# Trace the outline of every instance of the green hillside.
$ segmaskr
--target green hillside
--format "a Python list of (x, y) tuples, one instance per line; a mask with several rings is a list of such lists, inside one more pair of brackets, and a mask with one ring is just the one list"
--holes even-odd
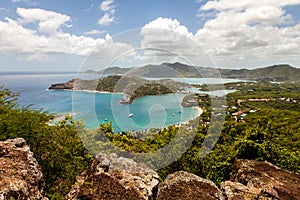
[(232, 69), (227, 69), (203, 67), (198, 66), (196, 67), (177, 62), (175, 63), (165, 63), (158, 65), (154, 65), (150, 64), (148, 65), (136, 68), (122, 68), (116, 67), (108, 68), (97, 73), (100, 74), (123, 74), (127, 73), (136, 76), (146, 77), (153, 78), (188, 78), (219, 78), (220, 76), (224, 78), (231, 78), (252, 80), (259, 81), (291, 82), (299, 82), (300, 78), (300, 69), (291, 66), (287, 64), (276, 65), (249, 70), (250, 69), (240, 69), (236, 70)]
[(221, 72), (224, 77), (231, 78), (240, 78), (253, 80), (262, 81), (268, 81), (289, 82), (299, 82), (300, 78), (300, 70), (299, 68), (295, 68), (291, 66), (286, 64), (281, 64), (283, 65), (275, 65), (267, 67), (260, 68), (252, 70), (243, 69), (241, 70), (221, 70)]

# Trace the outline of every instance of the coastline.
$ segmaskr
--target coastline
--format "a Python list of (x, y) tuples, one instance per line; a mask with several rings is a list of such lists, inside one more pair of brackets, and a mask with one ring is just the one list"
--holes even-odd
[(196, 115), (192, 118), (180, 123), (181, 124), (178, 124), (179, 128), (181, 125), (186, 125), (191, 121), (196, 119), (202, 115), (203, 113), (203, 109), (201, 109), (201, 108), (197, 106), (196, 106), (191, 107), (197, 110), (197, 111)]
[(66, 89), (45, 89), (48, 91), (65, 91), (80, 92), (94, 93), (105, 94), (122, 94), (122, 95), (125, 93), (117, 92), (110, 92), (106, 91), (90, 90), (82, 90)]
[(75, 113), (65, 113), (61, 114), (54, 114), (55, 117), (51, 120), (50, 120), (46, 123), (50, 126), (54, 126), (59, 122), (65, 119), (65, 117), (69, 117), (67, 116), (73, 117), (77, 114)]
[[(189, 116), (188, 119), (183, 119), (181, 115), (182, 122), (180, 119), (176, 122), (173, 124), (169, 124), (171, 125), (180, 127), (181, 125), (185, 126), (189, 124), (191, 121), (195, 120), (202, 115), (203, 111), (199, 106), (192, 106), (191, 108), (195, 111), (190, 111), (192, 115)], [(72, 117), (76, 115), (76, 113), (75, 113), (69, 112), (71, 113), (54, 113), (55, 118), (51, 120), (46, 124), (53, 126), (59, 122), (65, 119), (66, 116), (70, 116)], [(67, 91), (71, 91), (89, 93), (108, 94), (115, 94), (124, 95), (124, 93), (117, 93), (105, 91), (89, 90), (83, 90), (65, 89), (58, 89), (60, 90)], [(187, 94), (181, 93), (173, 93), (173, 95), (177, 95), (176, 94), (185, 96)], [(46, 89), (48, 90), (46, 91), (54, 91), (52, 90)], [(170, 95), (168, 94), (161, 94), (164, 95)], [(180, 98), (182, 100), (183, 98), (184, 97)], [(159, 127), (162, 128), (166, 128), (164, 127)], [(152, 95), (155, 96), (157, 95)], [(139, 97), (142, 98), (144, 97)]]

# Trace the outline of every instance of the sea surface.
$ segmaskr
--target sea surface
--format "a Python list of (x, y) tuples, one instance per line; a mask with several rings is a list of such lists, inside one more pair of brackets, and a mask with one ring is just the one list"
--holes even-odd
[[(74, 78), (78, 77), (78, 74), (69, 72), (50, 73), (28, 72), (0, 72), (0, 84), (14, 92), (19, 93), (18, 103), (20, 107), (31, 105), (31, 109), (39, 109), (61, 115), (73, 114), (75, 120), (83, 119), (89, 129), (96, 128), (102, 123), (112, 121), (113, 127), (116, 132), (131, 130), (135, 131), (152, 128), (158, 128), (165, 127), (169, 125), (183, 123), (199, 115), (199, 110), (194, 108), (187, 108), (181, 107), (181, 101), (185, 94), (171, 94), (155, 96), (148, 96), (136, 99), (131, 105), (123, 105), (118, 102), (122, 99), (122, 94), (99, 93), (95, 92), (77, 91), (50, 91), (46, 89), (52, 84), (55, 83), (65, 82)], [(191, 83), (209, 83), (220, 83), (220, 80), (200, 80), (190, 79)], [(88, 80), (98, 78), (97, 75), (89, 74), (79, 74), (80, 78)], [(226, 79), (222, 82), (232, 82), (237, 80), (226, 81)], [(188, 82), (188, 79), (184, 79), (183, 82)], [(128, 116), (132, 113), (132, 117)]]

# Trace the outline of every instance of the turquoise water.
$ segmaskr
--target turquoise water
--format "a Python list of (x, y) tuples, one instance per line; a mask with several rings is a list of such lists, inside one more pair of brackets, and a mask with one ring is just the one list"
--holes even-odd
[[(115, 131), (140, 130), (144, 129), (165, 127), (169, 125), (181, 123), (193, 118), (199, 114), (197, 109), (193, 108), (185, 108), (181, 107), (181, 99), (185, 96), (182, 94), (172, 94), (156, 96), (148, 96), (136, 99), (131, 105), (122, 105), (118, 102), (123, 98), (121, 94), (98, 93), (78, 91), (48, 91), (47, 89), (51, 84), (56, 83), (65, 82), (77, 77), (77, 73), (29, 73), (0, 73), (0, 85), (4, 85), (14, 92), (21, 93), (18, 100), (19, 106), (27, 106), (32, 104), (31, 108), (36, 109), (42, 109), (49, 112), (64, 115), (73, 113), (76, 120), (80, 119), (84, 120), (88, 128), (94, 128), (103, 122), (107, 122), (112, 121)], [(236, 82), (241, 80), (229, 79), (201, 79), (188, 78), (184, 79), (176, 79), (174, 80), (190, 83), (203, 84), (212, 83)], [(81, 74), (79, 78), (86, 79), (96, 79), (98, 75)], [(222, 94), (226, 91), (208, 93), (211, 95)], [(133, 116), (128, 118), (129, 114), (133, 114)]]
[[(73, 92), (73, 111), (75, 114), (74, 119), (83, 119), (86, 123), (88, 128), (94, 128), (103, 122), (113, 121), (112, 122), (115, 132), (130, 130), (136, 131), (145, 129), (166, 127), (166, 126), (183, 122), (195, 117), (199, 114), (197, 109), (191, 108), (187, 108), (181, 107), (181, 101), (184, 95), (176, 94), (177, 95), (172, 94), (156, 96), (148, 96), (136, 99), (132, 104), (128, 105), (120, 104), (119, 102), (122, 98), (123, 95), (119, 94), (96, 93), (82, 92)], [(134, 116), (129, 117), (130, 113)]]
[[(75, 91), (48, 91), (47, 88), (53, 83), (65, 82), (76, 77), (76, 73), (0, 73), (0, 85), (4, 85), (14, 92), (21, 93), (18, 100), (19, 106), (27, 106), (31, 104), (33, 109), (42, 109), (51, 113), (62, 114), (66, 114), (75, 113), (74, 119), (83, 119), (89, 129), (96, 127), (107, 118), (107, 122), (112, 120), (115, 131), (137, 130), (146, 129), (153, 127), (164, 127), (173, 124), (184, 122), (196, 116), (198, 111), (193, 108), (183, 108), (180, 106), (181, 98), (185, 95), (173, 95), (149, 96), (137, 99), (130, 105), (122, 105), (118, 102), (123, 96), (119, 94), (107, 94)], [(95, 79), (97, 75), (79, 75), (84, 79)], [(132, 118), (127, 117), (130, 113), (134, 114)]]

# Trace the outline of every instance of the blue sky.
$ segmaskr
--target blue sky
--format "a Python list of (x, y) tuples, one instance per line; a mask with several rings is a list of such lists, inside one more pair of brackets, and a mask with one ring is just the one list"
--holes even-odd
[[(0, 71), (24, 71), (28, 70), (41, 71), (73, 71), (83, 67), (96, 69), (103, 68), (110, 64), (125, 67), (150, 63), (171, 62), (189, 60), (191, 64), (227, 68), (252, 68), (281, 63), (287, 63), (300, 68), (300, 0), (238, 0), (213, 0), (209, 1), (199, 0), (154, 0), (150, 1), (134, 0), (123, 1), (117, 0), (12, 0), (0, 0)], [(135, 49), (152, 48), (165, 50), (176, 56), (161, 56), (159, 51), (140, 52)], [(210, 61), (204, 63), (205, 59)]]

